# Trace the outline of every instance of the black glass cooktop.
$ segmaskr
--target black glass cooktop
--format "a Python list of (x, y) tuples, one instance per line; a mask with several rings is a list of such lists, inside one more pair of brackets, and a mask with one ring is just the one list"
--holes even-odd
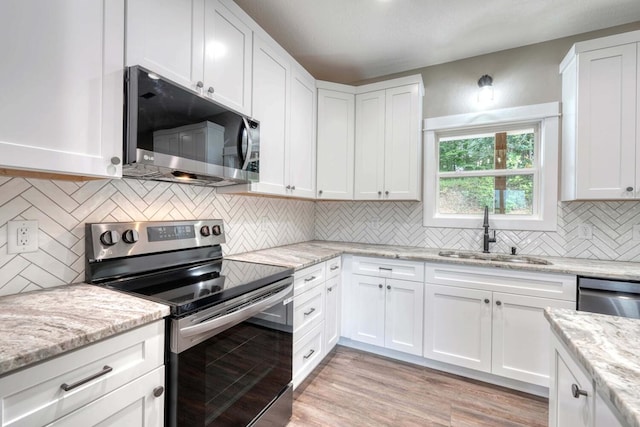
[(135, 277), (118, 280), (104, 284), (107, 287), (129, 293), (169, 305), (173, 316), (179, 316), (221, 303), (268, 285), (292, 275), (293, 269), (277, 266), (221, 259), (199, 265), (169, 269)]

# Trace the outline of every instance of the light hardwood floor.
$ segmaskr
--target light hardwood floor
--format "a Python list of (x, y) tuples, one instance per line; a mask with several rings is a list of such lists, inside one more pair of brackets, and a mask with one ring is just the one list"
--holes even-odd
[(288, 427), (331, 426), (454, 426), (458, 427), (477, 426), (547, 426), (548, 411), (546, 399), (442, 372), (393, 360), (342, 346), (337, 346), (335, 352), (296, 390), (292, 417)]

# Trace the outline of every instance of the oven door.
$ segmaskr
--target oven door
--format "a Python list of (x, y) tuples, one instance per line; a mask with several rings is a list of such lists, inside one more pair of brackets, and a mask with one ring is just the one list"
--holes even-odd
[[(196, 345), (169, 352), (169, 371), (167, 379), (168, 397), (168, 425), (196, 427), (261, 425), (267, 420), (273, 420), (274, 412), (279, 419), (273, 425), (285, 425), (291, 415), (292, 347), (292, 287), (289, 283), (284, 289), (280, 288), (262, 301), (269, 299), (268, 307), (262, 306), (258, 314), (249, 308), (260, 303), (246, 304), (239, 309), (230, 309), (230, 313), (209, 319), (203, 313), (182, 319), (174, 319), (170, 334), (175, 335), (178, 323), (183, 322), (183, 330), (202, 324), (218, 321), (212, 335), (197, 329), (190, 329)], [(250, 317), (240, 321), (235, 316), (229, 328), (219, 327), (225, 317), (229, 317), (243, 311), (252, 313)], [(170, 341), (175, 344), (175, 336)], [(182, 336), (185, 341), (191, 338)]]

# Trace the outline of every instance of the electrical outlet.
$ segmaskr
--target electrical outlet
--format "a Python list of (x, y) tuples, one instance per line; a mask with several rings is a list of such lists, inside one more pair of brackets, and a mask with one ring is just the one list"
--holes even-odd
[(636, 224), (637, 225), (633, 225), (632, 236), (632, 240), (635, 241), (640, 241), (640, 225)]
[(587, 240), (591, 240), (592, 238), (593, 231), (592, 230), (592, 225), (590, 224), (579, 224), (578, 227), (578, 238)]
[(7, 235), (8, 253), (11, 254), (19, 253), (34, 252), (38, 250), (38, 221), (9, 221), (7, 225)]
[(260, 221), (261, 223), (261, 230), (264, 231), (268, 231), (269, 225), (268, 218), (267, 216), (263, 216)]
[(374, 217), (369, 219), (369, 225), (372, 229), (377, 230), (379, 229), (380, 225), (380, 219), (376, 217)]

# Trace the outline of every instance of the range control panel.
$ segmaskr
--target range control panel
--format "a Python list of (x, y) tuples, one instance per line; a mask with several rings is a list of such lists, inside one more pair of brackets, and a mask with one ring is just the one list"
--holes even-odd
[(94, 223), (86, 224), (85, 228), (85, 239), (87, 255), (90, 261), (98, 261), (103, 259), (116, 258), (207, 246), (219, 245), (225, 241), (223, 221), (219, 219), (210, 219), (208, 220), (192, 220), (170, 221)]

